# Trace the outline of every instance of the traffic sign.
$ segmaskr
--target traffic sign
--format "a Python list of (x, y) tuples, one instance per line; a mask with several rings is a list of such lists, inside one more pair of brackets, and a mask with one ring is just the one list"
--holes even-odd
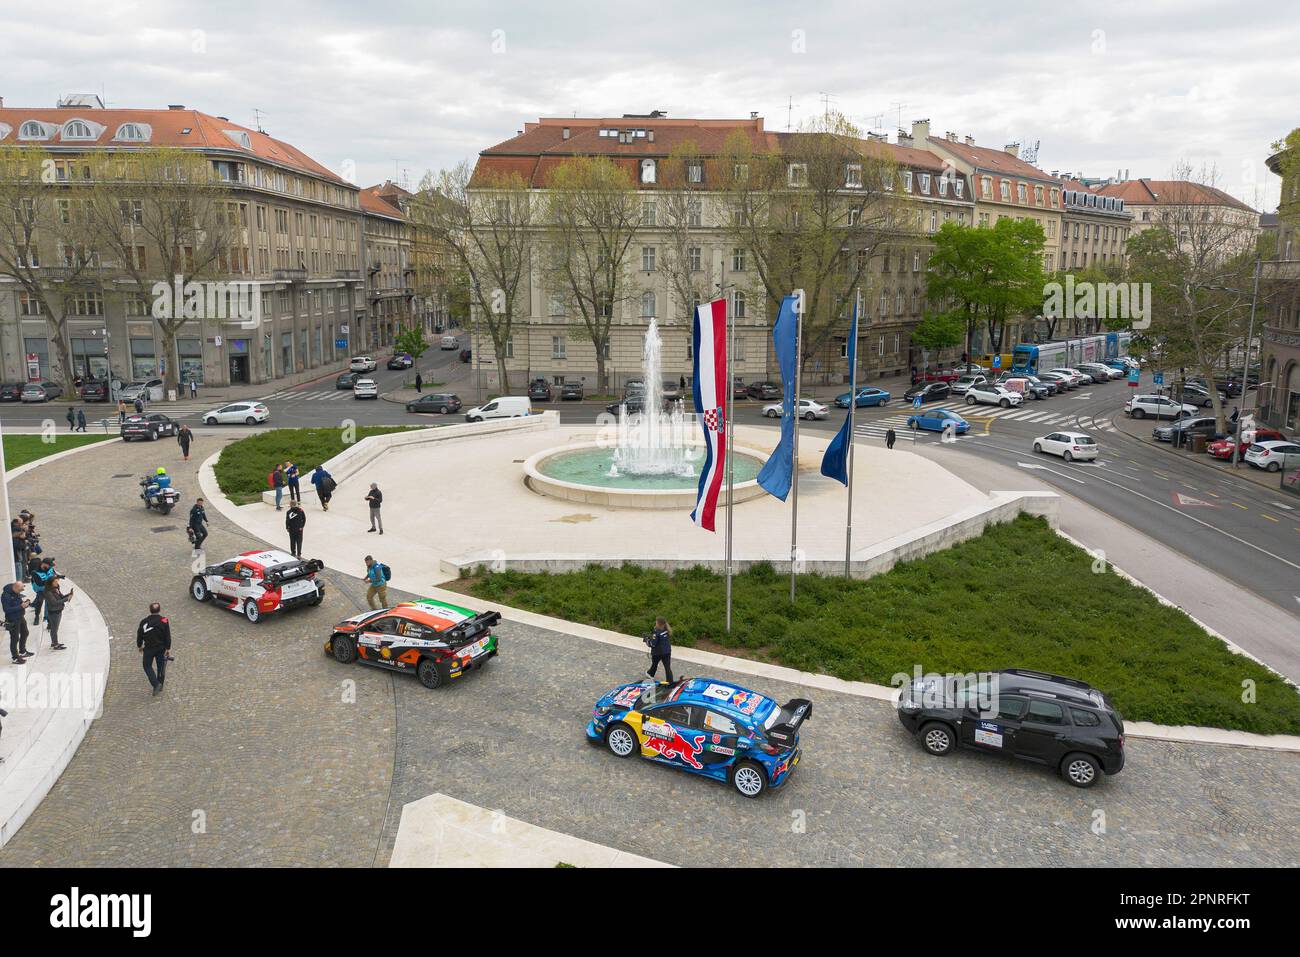
[(912, 405), (913, 409), (920, 409), (922, 406), (922, 397), (918, 395), (918, 396), (914, 398)]
[(343, 338), (335, 339), (335, 349), (347, 349), (347, 339)]
[(1140, 373), (1139, 370), (1131, 368), (1128, 372), (1127, 380), (1129, 385), (1136, 388), (1139, 384)]
[(1159, 386), (1164, 386), (1164, 376), (1162, 372), (1158, 372), (1153, 374), (1153, 381), (1154, 385)]
[(1002, 365), (1002, 359), (1001, 355), (995, 355), (992, 360), (992, 368), (995, 370), (1000, 370)]

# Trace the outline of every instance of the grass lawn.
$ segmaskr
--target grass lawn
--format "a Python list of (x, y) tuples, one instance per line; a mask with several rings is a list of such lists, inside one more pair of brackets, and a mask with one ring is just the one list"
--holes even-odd
[[(267, 476), (278, 462), (291, 461), (298, 464), (303, 482), (307, 482), (311, 470), (345, 449), (343, 429), (331, 428), (274, 429), (242, 439), (227, 446), (216, 463), (215, 474), (220, 488), (235, 504), (246, 504), (260, 500), (262, 492), (267, 490)], [(355, 440), (374, 435), (403, 431), (408, 427), (356, 427)]]
[[(955, 673), (1025, 667), (1082, 679), (1113, 696), (1124, 718), (1173, 725), (1189, 724), (1268, 733), (1300, 733), (1300, 693), (1263, 667), (1229, 650), (1182, 614), (1110, 572), (1093, 573), (1093, 557), (1055, 535), (1043, 520), (1024, 516), (946, 551), (896, 566), (891, 572), (863, 581), (808, 575), (799, 577), (797, 604), (789, 605), (788, 578), (763, 565), (733, 579), (733, 634), (724, 633), (724, 587), (721, 577), (701, 567), (671, 574), (629, 566), (556, 575), (507, 572), (471, 578), (460, 586), (471, 594), (512, 606), (630, 634), (648, 634), (656, 615), (663, 614), (673, 627), (675, 644), (710, 648), (846, 679), (889, 685), (895, 673), (911, 673), (918, 663), (926, 672)], [(1245, 681), (1254, 682), (1256, 703), (1242, 703)]]
[(110, 434), (106, 435), (78, 434), (63, 432), (48, 436), (55, 441), (46, 441), (47, 436), (6, 434), (3, 438), (3, 446), (6, 470), (11, 470), (28, 463), (59, 452), (112, 439), (118, 436)]

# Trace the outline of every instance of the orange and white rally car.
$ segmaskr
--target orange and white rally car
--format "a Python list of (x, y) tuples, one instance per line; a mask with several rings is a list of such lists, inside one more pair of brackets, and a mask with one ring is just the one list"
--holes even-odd
[(256, 623), (268, 614), (302, 605), (320, 605), (324, 596), (325, 583), (316, 577), (324, 566), (319, 559), (303, 560), (280, 550), (255, 550), (242, 553), (234, 559), (207, 567), (192, 579), (190, 591), (193, 598), (201, 602), (212, 600)]

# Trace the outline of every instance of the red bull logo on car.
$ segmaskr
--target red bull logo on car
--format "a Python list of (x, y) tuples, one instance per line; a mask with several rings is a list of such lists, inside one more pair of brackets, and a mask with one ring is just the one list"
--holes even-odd
[(694, 736), (693, 741), (687, 739), (671, 725), (661, 722), (646, 722), (644, 729), (646, 733), (645, 747), (668, 759), (681, 759), (697, 770), (702, 769), (702, 764), (695, 758), (703, 749), (705, 735)]

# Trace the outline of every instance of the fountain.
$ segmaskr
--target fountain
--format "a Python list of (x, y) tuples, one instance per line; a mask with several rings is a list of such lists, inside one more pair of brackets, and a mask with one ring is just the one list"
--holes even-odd
[[(629, 412), (625, 401), (621, 407), (616, 426), (603, 428), (600, 439), (567, 449), (549, 449), (530, 458), (524, 464), (530, 487), (550, 495), (588, 503), (648, 508), (675, 508), (692, 506), (703, 461), (700, 427), (694, 415), (685, 412), (681, 398), (666, 412), (663, 407), (662, 370), (662, 341), (656, 320), (651, 318), (643, 343), (641, 412)], [(761, 453), (733, 448), (732, 464), (738, 501), (763, 493), (755, 481), (763, 459)]]

